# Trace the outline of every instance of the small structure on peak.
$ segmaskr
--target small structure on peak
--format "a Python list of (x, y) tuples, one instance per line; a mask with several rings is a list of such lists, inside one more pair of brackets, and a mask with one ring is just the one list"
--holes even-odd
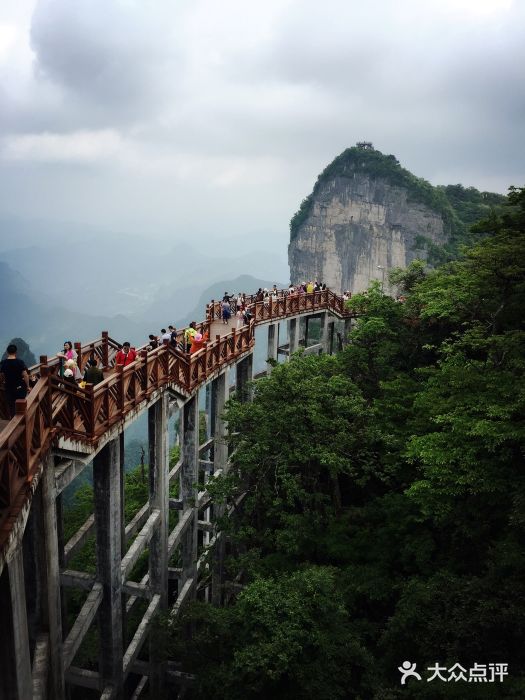
[(372, 142), (356, 142), (356, 147), (362, 150), (374, 150)]

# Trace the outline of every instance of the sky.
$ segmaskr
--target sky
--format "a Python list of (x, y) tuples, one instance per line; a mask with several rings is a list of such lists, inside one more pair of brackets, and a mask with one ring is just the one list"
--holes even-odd
[(510, 184), (525, 185), (525, 2), (521, 0), (328, 0), (321, 3), (310, 0), (178, 0), (2, 0), (0, 4), (0, 216), (94, 226), (113, 234), (130, 233), (148, 240), (185, 238), (211, 251), (236, 244), (236, 240), (287, 244), (290, 218), (314, 185), (316, 177), (337, 154), (361, 140), (370, 140), (378, 150), (396, 155), (404, 167), (436, 184), (458, 183), (504, 193)]

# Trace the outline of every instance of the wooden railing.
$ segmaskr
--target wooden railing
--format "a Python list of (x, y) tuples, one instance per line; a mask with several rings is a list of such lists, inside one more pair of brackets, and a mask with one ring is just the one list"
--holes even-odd
[[(63, 437), (93, 446), (114, 426), (121, 422), (132, 411), (148, 400), (154, 392), (166, 386), (171, 386), (186, 394), (191, 393), (225, 365), (231, 364), (254, 346), (255, 325), (304, 313), (328, 310), (341, 317), (352, 315), (345, 308), (343, 299), (328, 290), (309, 294), (280, 294), (277, 300), (256, 301), (254, 296), (246, 297), (252, 316), (250, 323), (223, 336), (217, 335), (200, 350), (191, 355), (169, 342), (151, 350), (146, 345), (137, 349), (137, 359), (125, 368), (113, 366), (120, 344), (104, 332), (101, 338), (83, 345), (75, 343), (79, 365), (82, 369), (90, 357), (96, 357), (109, 375), (100, 384), (82, 387), (59, 376), (60, 358), (41, 356), (39, 364), (29, 369), (35, 383), (26, 400), (16, 402), (16, 414), (0, 434), (0, 551), (4, 545), (18, 514), (28, 495), (31, 482), (55, 438)], [(207, 319), (196, 326), (200, 333), (210, 332), (214, 320), (220, 318), (222, 304), (213, 301), (207, 308)], [(182, 346), (185, 328), (177, 331), (177, 340)], [(5, 411), (5, 402), (0, 401), (0, 410)]]
[[(286, 290), (278, 290), (276, 299), (270, 297), (262, 301), (257, 301), (256, 295), (246, 296), (246, 305), (251, 312), (257, 323), (281, 319), (307, 312), (328, 310), (342, 318), (351, 317), (352, 313), (345, 308), (345, 300), (330, 290), (308, 293), (301, 293), (295, 292), (291, 294)], [(206, 309), (207, 320), (220, 320), (222, 316), (222, 303), (213, 299)]]
[(9, 533), (30, 489), (31, 483), (45, 455), (49, 450), (55, 430), (52, 419), (51, 386), (47, 376), (42, 376), (34, 387), (26, 400), (16, 401), (16, 415), (0, 434), (0, 546), (3, 544)]

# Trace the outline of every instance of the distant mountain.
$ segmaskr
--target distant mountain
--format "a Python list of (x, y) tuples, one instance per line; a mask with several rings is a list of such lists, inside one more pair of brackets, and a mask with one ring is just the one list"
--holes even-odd
[(142, 344), (147, 336), (144, 327), (121, 315), (112, 317), (89, 313), (89, 306), (77, 312), (40, 302), (33, 293), (26, 291), (31, 287), (22, 276), (5, 263), (0, 262), (0, 297), (2, 301), (2, 313), (0, 317), (0, 339), (2, 351), (9, 341), (16, 336), (24, 338), (36, 356), (43, 354), (53, 355), (61, 348), (65, 340), (88, 342), (100, 337), (102, 330), (108, 330), (113, 337), (118, 340), (128, 339), (135, 344)]
[(312, 191), (303, 201), (290, 223), (289, 263), (292, 282), (316, 279), (325, 282), (334, 290), (359, 292), (366, 289), (372, 280), (378, 280), (388, 289), (388, 271), (394, 267), (405, 267), (416, 258), (425, 259), (434, 265), (457, 256), (461, 244), (470, 242), (469, 225), (505, 201), (505, 196), (460, 186), (435, 187), (402, 167), (394, 155), (385, 155), (366, 142), (344, 151), (331, 162), (319, 176)]
[(46, 303), (74, 311), (90, 309), (94, 315), (101, 312), (108, 317), (121, 314), (146, 325), (152, 330), (181, 316), (207, 286), (219, 280), (232, 278), (245, 271), (257, 277), (288, 278), (285, 246), (278, 250), (265, 250), (266, 236), (233, 240), (210, 240), (200, 243), (198, 236), (189, 234), (180, 238), (157, 238), (154, 233), (142, 236), (103, 231), (84, 225), (8, 219), (0, 217), (0, 260), (21, 273), (26, 281), (26, 289), (41, 298), (45, 294)]
[(232, 279), (224, 280), (215, 283), (206, 288), (201, 294), (197, 303), (193, 308), (180, 317), (176, 325), (177, 327), (187, 325), (190, 321), (194, 320), (198, 321), (203, 320), (206, 306), (213, 299), (217, 301), (222, 299), (225, 292), (232, 294), (242, 293), (251, 294), (255, 293), (259, 287), (269, 289), (275, 284), (280, 288), (287, 287), (288, 283), (259, 279), (249, 275), (241, 275)]

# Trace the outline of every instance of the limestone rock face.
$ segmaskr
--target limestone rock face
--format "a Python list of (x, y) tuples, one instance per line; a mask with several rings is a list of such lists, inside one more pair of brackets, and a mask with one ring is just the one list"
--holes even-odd
[(388, 291), (388, 270), (394, 267), (405, 267), (415, 258), (426, 259), (426, 251), (415, 247), (417, 235), (422, 236), (438, 245), (443, 245), (448, 238), (442, 216), (424, 204), (410, 201), (408, 191), (403, 187), (390, 184), (386, 179), (376, 178), (367, 173), (354, 172), (345, 177), (335, 176), (322, 183), (314, 195), (308, 215), (289, 244), (289, 263), (292, 283), (298, 283), (313, 279), (323, 282), (336, 291), (363, 292), (374, 278), (384, 283), (384, 289)]

